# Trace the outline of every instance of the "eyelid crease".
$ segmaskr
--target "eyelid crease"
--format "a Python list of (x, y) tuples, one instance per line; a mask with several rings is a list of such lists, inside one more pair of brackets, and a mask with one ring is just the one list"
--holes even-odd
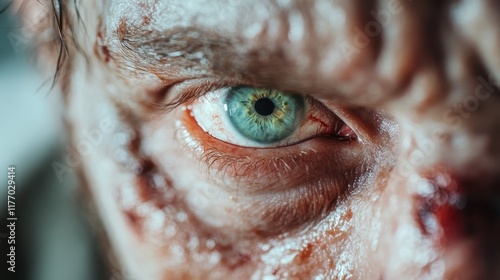
[[(167, 101), (157, 102), (156, 106), (160, 108), (163, 111), (167, 113), (179, 107), (193, 102), (197, 99), (200, 98), (210, 92), (216, 90), (233, 85), (234, 83), (222, 80), (213, 81), (212, 79), (203, 79), (200, 83), (200, 79), (192, 79), (190, 80), (185, 80), (166, 87), (161, 90), (162, 99), (168, 99), (172, 92), (173, 91), (180, 91), (181, 93), (172, 99)], [(191, 85), (191, 83), (195, 83), (195, 85)]]

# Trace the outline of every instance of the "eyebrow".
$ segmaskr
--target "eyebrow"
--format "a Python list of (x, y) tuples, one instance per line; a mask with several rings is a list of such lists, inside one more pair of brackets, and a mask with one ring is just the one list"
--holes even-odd
[(294, 65), (296, 57), (285, 56), (281, 47), (284, 38), (272, 38), (274, 45), (267, 42), (253, 42), (243, 38), (240, 34), (226, 33), (197, 26), (190, 27), (174, 28), (160, 32), (156, 31), (141, 32), (128, 30), (119, 39), (119, 46), (126, 54), (126, 60), (136, 56), (133, 62), (135, 67), (158, 73), (165, 72), (167, 68), (173, 71), (168, 71), (169, 79), (173, 75), (178, 75), (184, 78), (206, 77), (213, 76), (222, 77), (232, 80), (240, 80), (244, 83), (264, 87), (279, 87), (288, 76), (297, 81), (302, 78), (295, 71)]
[[(118, 33), (118, 41), (121, 55), (117, 57), (120, 61), (131, 60), (135, 68), (153, 72), (159, 76), (165, 74), (165, 80), (171, 80), (174, 85), (177, 80), (211, 77), (213, 68), (217, 68), (217, 60), (222, 60), (220, 54), (237, 56), (232, 51), (235, 45), (239, 43), (237, 39), (230, 39), (215, 32), (197, 27), (174, 28), (160, 32), (156, 31), (144, 31), (133, 29), (128, 29), (122, 25)], [(199, 86), (193, 87), (179, 96), (174, 98), (167, 103), (158, 102), (152, 105), (163, 107), (167, 111), (200, 97), (210, 91), (223, 87), (231, 86), (236, 84), (229, 84), (225, 81), (209, 79), (202, 79)], [(174, 68), (175, 70), (166, 71), (167, 68)]]
[[(303, 36), (293, 42), (288, 35), (292, 27), (291, 10), (274, 9), (263, 17), (256, 17), (254, 22), (254, 14), (245, 10), (234, 12), (242, 16), (233, 18), (229, 25), (219, 19), (207, 20), (207, 14), (200, 15), (201, 21), (194, 20), (198, 14), (188, 14), (186, 21), (178, 12), (173, 18), (164, 13), (149, 21), (156, 24), (142, 23), (143, 18), (133, 14), (131, 19), (127, 13), (116, 21), (112, 20), (109, 41), (114, 60), (132, 73), (141, 70), (145, 73), (152, 73), (162, 80), (166, 81), (205, 77), (230, 79), (252, 87), (273, 88), (285, 91), (299, 92), (320, 97), (337, 97), (350, 101), (351, 97), (346, 94), (338, 95), (346, 85), (332, 82), (338, 80), (345, 84), (345, 76), (357, 71), (370, 73), (371, 67), (360, 67), (361, 63), (353, 64), (342, 62), (342, 51), (336, 46), (345, 40), (344, 29), (352, 25), (356, 17), (350, 21), (350, 25), (332, 26), (328, 32), (314, 33), (315, 23), (321, 26), (332, 23), (323, 17), (316, 18), (312, 10), (305, 9), (300, 11), (303, 18)], [(365, 59), (372, 57), (373, 48), (362, 48), (356, 56)], [(251, 35), (244, 33), (256, 23), (257, 27)], [(335, 65), (335, 71), (332, 72), (330, 65)]]
[[(265, 48), (265, 44), (260, 43), (252, 44), (237, 34), (230, 34), (196, 26), (178, 27), (161, 31), (145, 31), (122, 27), (118, 35), (119, 47), (125, 55), (121, 59), (132, 59), (135, 68), (143, 69), (161, 76), (164, 72), (166, 80), (182, 80), (192, 78), (209, 78), (220, 77), (219, 81), (203, 82), (203, 86), (188, 91), (166, 103), (159, 102), (159, 105), (168, 111), (188, 102), (196, 99), (210, 91), (223, 87), (243, 85), (264, 88), (274, 88), (289, 92), (308, 94), (305, 89), (312, 89), (310, 85), (299, 88), (299, 83), (306, 83), (300, 73), (295, 72), (294, 62), (284, 56), (281, 48)], [(271, 38), (278, 45), (283, 42), (283, 38)]]
[[(290, 57), (284, 57), (281, 47), (269, 47), (268, 43), (256, 42), (244, 38), (237, 32), (227, 33), (198, 26), (178, 27), (158, 32), (127, 32), (120, 40), (121, 49), (139, 58), (134, 61), (135, 66), (141, 69), (147, 69), (159, 74), (167, 68), (172, 69), (168, 74), (178, 74), (183, 77), (204, 77), (213, 76), (245, 81), (253, 85), (268, 86), (278, 86), (277, 81), (289, 75), (293, 67)], [(283, 38), (273, 38), (275, 46), (283, 44)]]
[(178, 58), (200, 62), (203, 64), (207, 63), (206, 59), (215, 52), (221, 50), (227, 50), (238, 41), (236, 40), (231, 40), (210, 30), (205, 30), (194, 27), (186, 28), (174, 28), (162, 32), (132, 33), (128, 32), (120, 38), (120, 43), (123, 48), (136, 53), (142, 57), (149, 60), (161, 62), (169, 59)]

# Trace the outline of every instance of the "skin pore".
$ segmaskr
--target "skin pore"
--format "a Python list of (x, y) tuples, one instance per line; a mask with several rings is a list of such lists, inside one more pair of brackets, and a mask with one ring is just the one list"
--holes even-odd
[[(134, 279), (499, 279), (500, 247), (499, 172), (498, 85), (491, 81), (500, 80), (499, 1), (293, 1), (197, 1), (94, 0), (78, 2), (78, 18), (74, 1), (62, 1), (66, 14), (63, 32), (70, 34), (68, 62), (59, 81), (65, 97), (72, 144), (77, 153), (72, 159), (84, 175), (114, 251), (125, 274)], [(216, 91), (241, 85), (308, 95), (306, 120), (315, 128), (283, 146), (251, 147), (217, 139), (216, 132), (227, 133), (221, 120), (209, 114), (206, 106), (217, 101)], [(98, 134), (103, 140), (85, 150), (85, 142)], [(26, 9), (27, 17), (39, 4), (35, 0)], [(57, 55), (56, 44), (44, 51)], [(210, 122), (203, 130), (197, 117)]]

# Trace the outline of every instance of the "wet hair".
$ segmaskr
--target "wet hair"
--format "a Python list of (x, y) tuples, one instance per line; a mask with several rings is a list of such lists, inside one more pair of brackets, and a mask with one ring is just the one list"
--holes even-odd
[[(40, 25), (40, 34), (45, 30), (51, 30), (54, 35), (53, 39), (48, 42), (38, 42), (38, 38), (33, 38), (35, 46), (42, 51), (47, 51), (55, 57), (55, 68), (51, 88), (54, 88), (56, 84), (60, 85), (64, 93), (69, 81), (65, 76), (71, 69), (71, 58), (75, 51), (84, 56), (87, 61), (86, 55), (74, 39), (74, 24), (78, 24), (84, 28), (80, 13), (78, 9), (78, 0), (35, 0), (41, 5), (47, 6), (50, 10), (50, 14)], [(15, 1), (11, 0), (2, 7), (0, 5), (0, 14), (5, 13)], [(30, 0), (23, 0), (20, 5), (16, 15), (21, 15), (25, 6)]]
[[(71, 69), (71, 56), (75, 53), (82, 55), (88, 66), (88, 58), (86, 54), (80, 46), (74, 36), (76, 30), (74, 25), (78, 25), (82, 29), (77, 29), (86, 33), (85, 27), (80, 14), (78, 0), (73, 0), (72, 10), (70, 12), (68, 2), (72, 0), (52, 0), (52, 6), (53, 20), (51, 28), (57, 32), (57, 42), (58, 49), (57, 62), (53, 80), (52, 87), (58, 82), (60, 76), (69, 74)], [(61, 81), (61, 88), (64, 93), (69, 81), (69, 79), (63, 77)], [(70, 15), (74, 16), (73, 22)]]
[(55, 85), (61, 73), (61, 71), (66, 63), (69, 57), (69, 53), (68, 48), (65, 29), (64, 27), (67, 21), (66, 16), (68, 15), (65, 11), (66, 3), (60, 0), (52, 0), (52, 10), (54, 19), (52, 24), (55, 31), (57, 31), (58, 39), (59, 51), (52, 86)]

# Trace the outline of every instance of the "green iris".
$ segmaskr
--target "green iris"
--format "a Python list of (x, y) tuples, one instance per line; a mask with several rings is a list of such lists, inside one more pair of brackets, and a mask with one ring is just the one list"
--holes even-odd
[(227, 109), (229, 118), (236, 130), (248, 139), (261, 143), (267, 144), (279, 141), (285, 139), (293, 133), (297, 127), (298, 123), (303, 118), (305, 102), (303, 96), (287, 94), (281, 91), (270, 89), (261, 89), (241, 86), (241, 87), (230, 88), (226, 100)]

